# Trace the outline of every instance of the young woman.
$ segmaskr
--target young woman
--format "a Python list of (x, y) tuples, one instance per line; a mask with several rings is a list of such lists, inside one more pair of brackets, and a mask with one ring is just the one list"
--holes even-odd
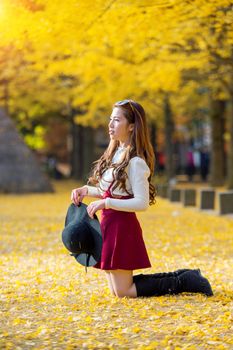
[(148, 206), (155, 203), (155, 188), (151, 183), (151, 179), (154, 172), (154, 153), (149, 140), (149, 136), (144, 109), (140, 104), (132, 100), (125, 100), (115, 103), (110, 117), (109, 128), (110, 144), (99, 160), (94, 163), (94, 169), (88, 182), (96, 186), (87, 185), (72, 190), (71, 198), (76, 206), (86, 196), (102, 198), (90, 203), (87, 208), (88, 213), (91, 219), (98, 210), (102, 210), (101, 221), (101, 228), (103, 239), (103, 244), (101, 260), (95, 267), (105, 271), (111, 292), (118, 297), (130, 297), (175, 294), (183, 292), (199, 292), (208, 295), (212, 295), (212, 291), (208, 280), (201, 275), (199, 270), (179, 270), (174, 272), (133, 276), (133, 270), (147, 268), (151, 266), (144, 242), (141, 227), (134, 212), (146, 210)]

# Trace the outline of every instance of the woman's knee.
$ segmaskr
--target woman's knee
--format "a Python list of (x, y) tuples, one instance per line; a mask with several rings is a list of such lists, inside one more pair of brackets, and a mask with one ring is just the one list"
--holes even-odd
[(132, 276), (132, 271), (118, 270), (116, 270), (111, 272), (111, 276), (112, 282), (116, 296), (120, 298), (127, 297), (131, 297), (132, 292), (131, 289), (133, 281)]
[(130, 287), (126, 286), (115, 286), (114, 291), (115, 289), (115, 295), (120, 298), (127, 297), (131, 298), (135, 298), (137, 297), (137, 293), (136, 288), (134, 284), (133, 283)]

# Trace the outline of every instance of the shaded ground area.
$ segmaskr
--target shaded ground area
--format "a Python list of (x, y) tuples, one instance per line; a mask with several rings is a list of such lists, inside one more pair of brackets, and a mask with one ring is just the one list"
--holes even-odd
[(165, 349), (233, 349), (232, 311), (233, 287), (232, 275), (233, 257), (233, 219), (201, 214), (195, 209), (186, 209), (158, 198), (157, 203), (146, 212), (138, 214), (144, 231), (144, 235), (153, 267), (143, 272), (156, 272), (173, 270), (186, 267), (199, 267), (211, 282), (215, 295), (210, 298), (200, 295), (184, 294), (176, 296), (130, 299), (117, 299), (110, 295), (103, 273), (90, 267), (87, 272), (68, 254), (61, 241), (61, 233), (67, 208), (70, 203), (70, 190), (78, 185), (70, 182), (56, 184), (57, 192), (53, 194), (33, 195), (0, 195), (1, 242), (0, 251), (1, 255), (0, 276), (1, 287), (0, 316), (1, 331), (0, 336), (0, 349)]

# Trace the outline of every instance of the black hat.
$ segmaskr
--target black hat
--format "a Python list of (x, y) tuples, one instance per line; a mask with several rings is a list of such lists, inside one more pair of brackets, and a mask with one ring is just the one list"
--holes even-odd
[(65, 221), (65, 227), (62, 233), (62, 240), (65, 246), (72, 254), (79, 263), (84, 266), (93, 266), (97, 264), (101, 257), (102, 243), (102, 236), (100, 226), (98, 219), (96, 215), (94, 215), (94, 219), (91, 219), (88, 214), (86, 208), (88, 207), (83, 202), (78, 206), (71, 204), (68, 209)]

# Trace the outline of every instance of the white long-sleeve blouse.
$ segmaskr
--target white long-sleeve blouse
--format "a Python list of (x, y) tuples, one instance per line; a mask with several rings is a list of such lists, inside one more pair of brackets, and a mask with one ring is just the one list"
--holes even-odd
[[(148, 178), (150, 174), (150, 170), (144, 159), (137, 156), (131, 159), (125, 171), (126, 171), (128, 177), (126, 181), (126, 188), (128, 192), (121, 190), (117, 188), (113, 191), (110, 189), (112, 196), (129, 196), (129, 194), (133, 196), (133, 198), (127, 199), (109, 198), (109, 197), (105, 199), (105, 208), (131, 212), (138, 211), (142, 211), (147, 209), (149, 205), (149, 185)], [(110, 185), (113, 180), (113, 168), (108, 168), (104, 173), (97, 187), (91, 186), (86, 185), (88, 192), (88, 196), (96, 197), (101, 198), (104, 192), (108, 189)], [(123, 156), (125, 151), (125, 147), (119, 147), (116, 151), (112, 160), (112, 163), (116, 163), (120, 162)]]

